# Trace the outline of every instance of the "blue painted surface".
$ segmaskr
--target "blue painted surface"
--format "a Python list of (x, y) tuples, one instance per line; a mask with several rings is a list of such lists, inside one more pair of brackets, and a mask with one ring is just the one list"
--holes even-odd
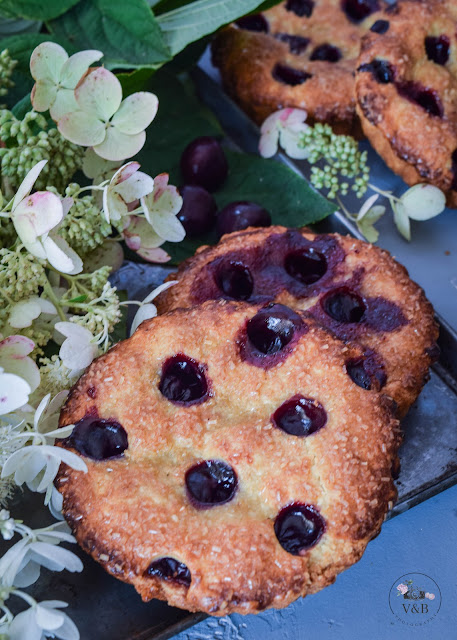
[[(319, 593), (300, 600), (281, 611), (268, 611), (256, 616), (233, 615), (228, 619), (209, 619), (176, 636), (176, 640), (318, 640), (452, 640), (457, 639), (457, 485), (385, 524), (379, 537), (371, 542), (360, 562), (339, 576), (336, 582)], [(441, 591), (442, 601), (440, 611), (432, 621), (422, 626), (410, 627), (399, 622), (390, 611), (388, 598), (391, 586), (404, 574), (410, 572), (425, 573), (436, 581)]]

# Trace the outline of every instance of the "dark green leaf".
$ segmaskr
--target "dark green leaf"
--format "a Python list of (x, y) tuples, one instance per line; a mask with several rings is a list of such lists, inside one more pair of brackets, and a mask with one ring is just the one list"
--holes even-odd
[(80, 1), (78, 0), (0, 0), (0, 13), (6, 16), (11, 17), (23, 18), (33, 20), (49, 20), (58, 17), (70, 9)]
[(32, 109), (31, 98), (30, 100), (31, 94), (29, 93), (23, 97), (19, 102), (15, 104), (11, 111), (15, 117), (21, 120), (23, 119), (26, 113)]
[(49, 41), (56, 42), (64, 47), (70, 55), (75, 52), (71, 44), (63, 39), (41, 34), (21, 34), (23, 35), (12, 36), (1, 40), (1, 49), (8, 49), (10, 56), (18, 62), (12, 76), (15, 86), (9, 90), (7, 96), (1, 100), (10, 108), (23, 99), (25, 95), (29, 93), (33, 87), (34, 81), (30, 74), (29, 64), (31, 55), (35, 47), (44, 42)]
[(79, 4), (56, 20), (49, 23), (49, 27), (56, 35), (70, 40), (79, 50), (88, 49), (98, 49), (104, 52), (104, 65), (109, 68), (133, 68), (142, 67), (157, 68), (171, 58), (169, 50), (164, 41), (161, 31), (151, 10), (145, 0), (80, 0)]
[(154, 70), (149, 68), (139, 68), (134, 71), (121, 73), (116, 74), (122, 86), (123, 94), (123, 99), (133, 93), (146, 90), (148, 84), (152, 75), (154, 74)]

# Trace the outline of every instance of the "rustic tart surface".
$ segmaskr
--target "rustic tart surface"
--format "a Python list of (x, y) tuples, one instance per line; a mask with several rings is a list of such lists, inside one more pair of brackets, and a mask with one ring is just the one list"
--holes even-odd
[(410, 279), (405, 268), (397, 263), (386, 251), (352, 237), (335, 234), (324, 235), (276, 226), (227, 234), (215, 247), (200, 248), (194, 256), (181, 264), (177, 273), (169, 277), (180, 281), (157, 299), (160, 312), (180, 307), (189, 307), (209, 299), (241, 299), (254, 303), (276, 301), (296, 309), (305, 310), (342, 340), (359, 342), (364, 347), (365, 357), (348, 365), (351, 374), (363, 387), (381, 389), (398, 403), (398, 415), (403, 416), (417, 397), (428, 377), (429, 366), (437, 356), (436, 340), (438, 333), (431, 306), (420, 287)]
[(357, 108), (364, 132), (376, 150), (391, 168), (409, 184), (428, 182), (435, 185), (445, 192), (449, 206), (457, 207), (457, 2), (453, 0), (403, 0), (382, 15), (388, 27), (383, 33), (368, 33), (363, 39), (356, 80)]
[(306, 108), (309, 122), (319, 121), (329, 123), (337, 133), (360, 135), (360, 126), (355, 112), (354, 77), (361, 38), (369, 28), (384, 28), (377, 22), (376, 12), (387, 5), (381, 0), (288, 0), (263, 13), (243, 18), (218, 34), (212, 45), (213, 62), (220, 69), (223, 83), (227, 91), (256, 122), (260, 123), (273, 112), (284, 107)]
[(395, 491), (391, 474), (399, 445), (398, 422), (392, 418), (389, 401), (377, 392), (360, 388), (347, 373), (346, 360), (360, 356), (360, 350), (335, 339), (312, 319), (281, 305), (254, 306), (221, 300), (187, 310), (178, 310), (143, 323), (131, 338), (119, 344), (93, 363), (72, 391), (61, 415), (61, 425), (76, 423), (71, 437), (62, 444), (83, 455), (88, 466), (87, 475), (62, 466), (56, 484), (63, 497), (63, 511), (80, 544), (113, 575), (134, 585), (145, 601), (157, 597), (175, 606), (220, 615), (235, 611), (249, 614), (268, 607), (283, 607), (301, 595), (313, 593), (332, 582), (338, 573), (358, 560), (369, 541), (379, 530)]

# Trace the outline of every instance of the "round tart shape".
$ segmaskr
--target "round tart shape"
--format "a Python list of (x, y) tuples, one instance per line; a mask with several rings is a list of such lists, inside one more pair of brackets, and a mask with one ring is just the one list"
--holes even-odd
[(398, 416), (403, 416), (419, 394), (428, 377), (429, 366), (436, 357), (438, 331), (431, 306), (420, 287), (410, 279), (405, 268), (397, 263), (388, 252), (355, 238), (336, 234), (322, 235), (277, 226), (263, 229), (251, 229), (226, 235), (215, 247), (200, 248), (194, 256), (180, 265), (178, 272), (169, 277), (180, 281), (157, 299), (160, 312), (201, 303), (209, 299), (241, 299), (253, 303), (276, 301), (296, 309), (306, 311), (342, 340), (361, 344), (365, 354), (362, 360), (347, 363), (349, 372), (363, 387), (380, 389), (398, 403)]
[[(157, 597), (184, 609), (222, 615), (232, 612), (252, 613), (268, 607), (283, 607), (302, 595), (315, 592), (334, 581), (337, 574), (360, 558), (369, 540), (378, 533), (390, 503), (396, 496), (391, 470), (396, 464), (400, 439), (397, 421), (392, 417), (391, 402), (375, 391), (366, 391), (353, 382), (346, 369), (346, 359), (361, 357), (361, 349), (344, 345), (311, 319), (280, 304), (258, 306), (220, 300), (187, 310), (177, 310), (142, 323), (134, 335), (94, 362), (72, 390), (61, 415), (60, 425), (76, 424), (73, 434), (60, 444), (84, 456), (89, 472), (78, 473), (63, 464), (55, 484), (63, 495), (63, 512), (82, 547), (113, 575), (134, 585), (145, 601)], [(173, 378), (179, 381), (177, 395), (163, 393), (165, 380), (171, 389)], [(105, 424), (107, 443), (100, 444), (100, 425)], [(181, 379), (175, 367), (178, 360), (186, 364)], [(91, 424), (97, 437), (97, 447), (91, 447)], [(192, 389), (186, 402), (181, 397), (185, 385)], [(123, 444), (113, 457), (112, 439)]]
[(390, 25), (384, 33), (370, 32), (364, 37), (357, 65), (356, 85), (357, 109), (364, 132), (373, 146), (392, 170), (403, 178), (408, 185), (424, 182), (434, 184), (446, 193), (448, 206), (457, 207), (457, 60), (456, 56), (457, 4), (456, 0), (404, 0), (385, 12), (383, 18)]
[(269, 115), (280, 108), (291, 107), (306, 109), (309, 122), (328, 122), (336, 132), (360, 136), (360, 126), (355, 112), (354, 77), (361, 38), (376, 21), (378, 11), (387, 5), (381, 0), (288, 0), (260, 14), (243, 18), (218, 34), (212, 44), (213, 62), (220, 70), (225, 89), (259, 125)]

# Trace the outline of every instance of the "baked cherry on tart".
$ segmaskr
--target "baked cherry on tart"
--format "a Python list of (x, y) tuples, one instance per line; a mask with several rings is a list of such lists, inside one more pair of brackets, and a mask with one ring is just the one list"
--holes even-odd
[(212, 44), (213, 62), (220, 69), (223, 83), (227, 91), (256, 122), (260, 123), (273, 112), (284, 107), (306, 108), (309, 122), (328, 122), (336, 132), (360, 136), (360, 127), (355, 111), (354, 88), (354, 74), (362, 36), (373, 26), (382, 31), (377, 19), (380, 10), (388, 5), (382, 0), (288, 0), (260, 14), (244, 17), (218, 34)]
[(429, 366), (434, 360), (434, 347), (438, 333), (432, 309), (421, 288), (410, 280), (406, 271), (387, 252), (360, 240), (335, 234), (322, 235), (276, 226), (262, 229), (250, 229), (224, 236), (218, 245), (198, 250), (195, 256), (184, 262), (170, 278), (180, 281), (158, 298), (158, 309), (162, 312), (181, 307), (190, 307), (210, 299), (242, 300), (255, 304), (279, 303), (297, 311), (306, 311), (342, 341), (360, 343), (365, 351), (362, 360), (348, 361), (348, 374), (363, 388), (381, 390), (394, 399), (398, 406), (398, 415), (403, 416), (416, 399), (428, 377)]
[(359, 383), (347, 365), (365, 358), (361, 347), (344, 345), (309, 316), (281, 304), (257, 304), (220, 300), (187, 309), (176, 310), (143, 323), (130, 339), (121, 342), (92, 364), (73, 389), (61, 414), (60, 425), (76, 424), (73, 434), (60, 444), (83, 457), (89, 470), (83, 474), (63, 465), (55, 482), (63, 497), (63, 512), (81, 546), (113, 575), (134, 585), (145, 601), (158, 597), (185, 609), (223, 615), (234, 611), (248, 613), (271, 607), (282, 607), (333, 582), (337, 574), (360, 558), (369, 540), (378, 532), (395, 493), (391, 472), (400, 442), (398, 424), (384, 395)]
[(356, 87), (357, 107), (363, 130), (373, 146), (389, 166), (410, 185), (425, 182), (433, 184), (446, 193), (448, 206), (457, 207), (457, 65), (456, 61), (457, 39), (457, 0), (402, 0), (390, 10), (386, 10), (378, 22), (389, 26), (370, 30), (363, 38), (360, 56), (357, 63)]

